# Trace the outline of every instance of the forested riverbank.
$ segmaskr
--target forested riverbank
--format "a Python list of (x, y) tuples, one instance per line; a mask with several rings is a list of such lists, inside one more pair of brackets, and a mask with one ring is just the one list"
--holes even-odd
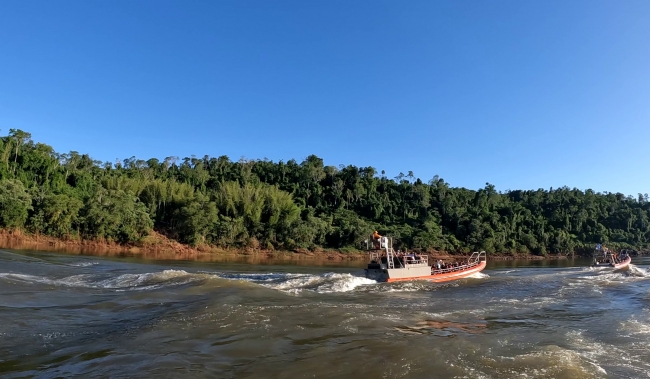
[(144, 246), (153, 234), (197, 252), (246, 251), (354, 252), (373, 230), (395, 237), (396, 247), (439, 253), (464, 254), (476, 250), (484, 250), (494, 256), (525, 254), (540, 256), (590, 253), (596, 243), (604, 243), (611, 247), (644, 250), (650, 246), (650, 204), (646, 193), (633, 197), (617, 193), (602, 193), (565, 188), (498, 192), (491, 183), (478, 190), (453, 187), (437, 176), (425, 182), (409, 171), (392, 179), (373, 167), (325, 166), (322, 159), (312, 155), (303, 161), (231, 160), (227, 157), (195, 157), (140, 160), (134, 157), (115, 162), (99, 162), (80, 152), (59, 153), (46, 144), (33, 141), (27, 132), (11, 129), (7, 136), (0, 137), (0, 229), (76, 243), (102, 243), (114, 246)]

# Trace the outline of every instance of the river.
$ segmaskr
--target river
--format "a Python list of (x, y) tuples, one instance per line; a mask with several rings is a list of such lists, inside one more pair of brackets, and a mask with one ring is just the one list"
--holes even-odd
[(445, 285), (417, 282), (389, 284), (364, 279), (362, 262), (316, 265), (270, 262), (266, 264), (223, 262), (149, 261), (133, 258), (111, 258), (41, 252), (0, 250), (0, 377), (231, 378), (650, 378), (650, 258), (634, 258), (629, 270), (621, 272), (588, 268), (589, 261), (579, 260), (533, 262), (491, 262), (482, 274)]

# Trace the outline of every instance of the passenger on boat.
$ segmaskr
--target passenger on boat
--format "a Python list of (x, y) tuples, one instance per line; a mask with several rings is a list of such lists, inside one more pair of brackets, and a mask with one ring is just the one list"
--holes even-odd
[(373, 237), (374, 243), (377, 249), (380, 249), (381, 244), (380, 243), (381, 238), (382, 236), (375, 230), (373, 234)]

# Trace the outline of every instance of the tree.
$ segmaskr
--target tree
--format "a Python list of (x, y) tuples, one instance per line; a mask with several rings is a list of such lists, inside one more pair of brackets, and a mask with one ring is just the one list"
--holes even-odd
[(14, 172), (15, 174), (17, 163), (18, 153), (20, 146), (29, 142), (31, 138), (31, 134), (23, 131), (19, 129), (9, 129), (9, 136), (13, 141), (15, 147), (14, 168)]
[(63, 237), (75, 234), (78, 227), (77, 220), (78, 222), (79, 212), (83, 206), (83, 202), (76, 198), (63, 194), (45, 194), (42, 198), (37, 200), (34, 214), (30, 220), (32, 230), (42, 233), (57, 237)]
[(218, 241), (213, 232), (219, 220), (217, 208), (214, 202), (210, 201), (208, 197), (200, 193), (195, 193), (194, 197), (185, 203), (176, 213), (176, 228), (180, 241), (195, 245)]
[(12, 128), (8, 135), (0, 137), (0, 228), (21, 228), (62, 238), (75, 237), (110, 240), (125, 243), (135, 242), (154, 229), (184, 243), (220, 245), (226, 247), (305, 248), (354, 246), (376, 227), (391, 234), (400, 247), (466, 252), (476, 249), (502, 253), (524, 252), (569, 254), (588, 251), (594, 244), (607, 242), (625, 248), (650, 249), (650, 204), (646, 193), (633, 196), (563, 187), (553, 189), (498, 191), (489, 183), (477, 190), (452, 187), (437, 175), (425, 184), (409, 169), (392, 179), (373, 167), (325, 166), (321, 158), (311, 154), (300, 164), (294, 160), (274, 162), (267, 159), (231, 161), (227, 156), (198, 158), (192, 155), (180, 161), (177, 157), (144, 160), (133, 157), (107, 164), (92, 160), (90, 156), (73, 151), (66, 154), (57, 153), (48, 145), (33, 142), (29, 133)]
[(21, 228), (25, 223), (28, 216), (28, 211), (32, 209), (31, 202), (31, 197), (26, 191), (22, 183), (16, 180), (0, 180), (0, 226), (6, 228)]
[(81, 232), (87, 238), (99, 238), (122, 243), (138, 241), (149, 233), (154, 226), (148, 214), (146, 207), (136, 197), (121, 190), (107, 190), (100, 188), (86, 204), (82, 211)]

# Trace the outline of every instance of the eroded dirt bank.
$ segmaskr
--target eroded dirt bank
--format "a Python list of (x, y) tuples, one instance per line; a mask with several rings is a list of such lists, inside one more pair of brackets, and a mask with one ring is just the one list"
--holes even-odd
[[(226, 249), (209, 246), (202, 246), (194, 247), (177, 242), (155, 232), (138, 243), (126, 245), (103, 241), (68, 239), (60, 239), (48, 236), (28, 234), (18, 231), (1, 230), (0, 235), (0, 248), (23, 250), (49, 251), (76, 254), (103, 256), (137, 256), (147, 259), (172, 260), (221, 261), (230, 257), (239, 259), (245, 257), (253, 259), (329, 260), (340, 261), (367, 259), (367, 254), (363, 252), (342, 252), (338, 250), (319, 250), (313, 251), (302, 249), (291, 251), (252, 249)], [(566, 259), (566, 256), (549, 256), (545, 257), (528, 254), (507, 255), (499, 254), (489, 254), (489, 260), (502, 260), (525, 259), (533, 260), (554, 259)], [(428, 253), (432, 259), (452, 260), (463, 257), (463, 255), (453, 255), (446, 252), (436, 251)]]

